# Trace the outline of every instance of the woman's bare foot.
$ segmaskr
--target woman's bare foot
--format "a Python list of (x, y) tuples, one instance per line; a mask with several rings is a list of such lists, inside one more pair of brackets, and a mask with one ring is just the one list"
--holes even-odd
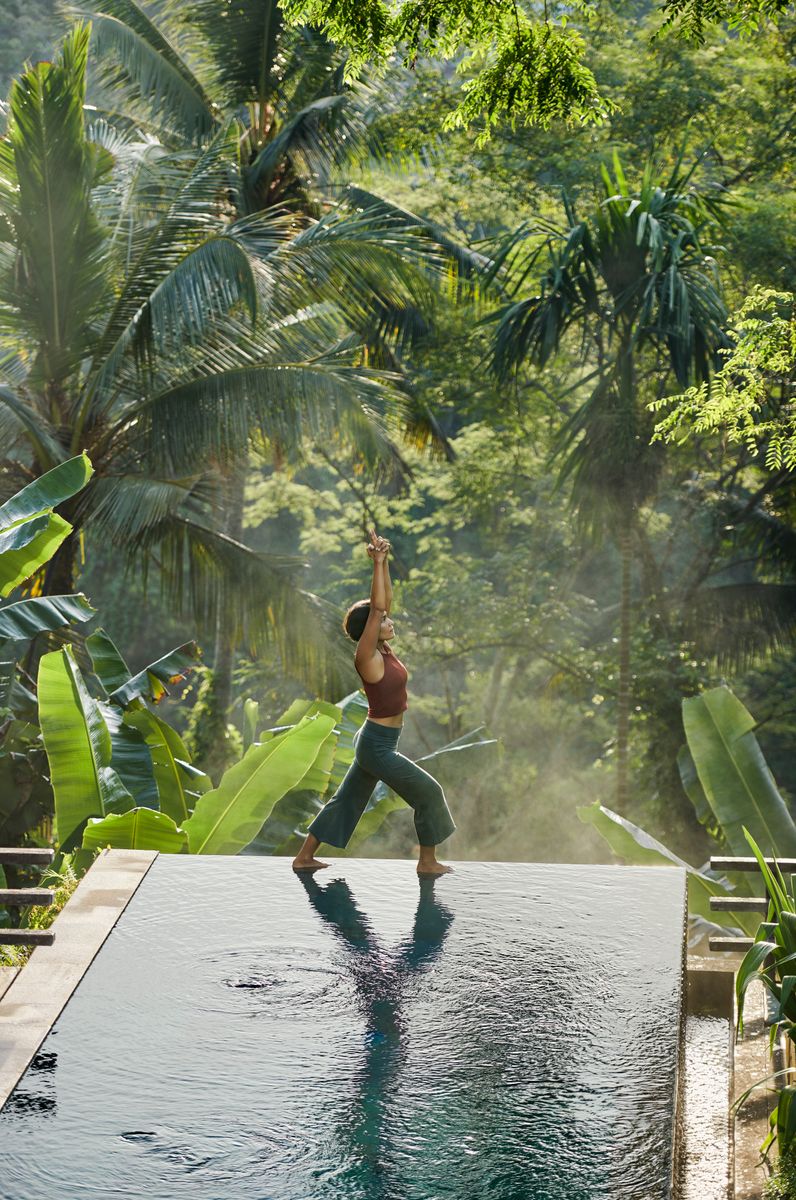
[(330, 864), (317, 860), (314, 855), (320, 844), (319, 840), (311, 834), (308, 834), (303, 845), (300, 849), (292, 864), (294, 870), (303, 871), (312, 871), (326, 867)]
[(452, 872), (453, 868), (447, 865), (440, 863), (435, 860), (419, 860), (417, 870), (418, 875), (439, 875)]
[(312, 871), (329, 866), (328, 863), (318, 860), (313, 857), (303, 857), (300, 855), (293, 860), (292, 866), (294, 870), (308, 870)]

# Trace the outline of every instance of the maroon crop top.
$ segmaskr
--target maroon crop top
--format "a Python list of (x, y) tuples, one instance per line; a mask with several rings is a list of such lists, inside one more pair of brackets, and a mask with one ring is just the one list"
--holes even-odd
[(381, 718), (394, 716), (408, 709), (407, 687), (408, 671), (392, 651), (383, 654), (384, 674), (381, 680), (376, 683), (370, 683), (362, 679), (363, 687), (369, 703), (367, 716)]

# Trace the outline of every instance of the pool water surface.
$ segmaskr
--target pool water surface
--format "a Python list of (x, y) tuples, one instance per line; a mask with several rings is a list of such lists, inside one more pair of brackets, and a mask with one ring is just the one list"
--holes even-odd
[(408, 861), (340, 860), (313, 876), (293, 874), (287, 858), (159, 856), (0, 1115), (3, 1200), (181, 1200), (463, 1200), (653, 1200), (670, 1195), (681, 1012), (685, 878), (678, 869), (483, 863), (458, 863), (455, 874), (421, 884)]

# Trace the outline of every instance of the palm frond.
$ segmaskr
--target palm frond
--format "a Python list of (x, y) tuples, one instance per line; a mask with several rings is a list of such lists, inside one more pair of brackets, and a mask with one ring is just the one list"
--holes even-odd
[(405, 209), (386, 198), (357, 185), (349, 184), (344, 189), (340, 198), (341, 206), (372, 218), (385, 220), (387, 227), (403, 228), (426, 237), (434, 246), (439, 248), (447, 259), (455, 265), (460, 275), (466, 277), (485, 277), (491, 265), (489, 258), (456, 240), (439, 224)]
[(136, 102), (155, 119), (162, 120), (167, 126), (178, 129), (192, 139), (200, 139), (211, 133), (217, 123), (217, 114), (210, 97), (177, 48), (172, 44), (140, 5), (131, 0), (93, 0), (88, 4), (70, 4), (71, 10), (89, 17), (92, 21), (101, 81), (117, 90), (121, 89), (126, 99)]
[(23, 335), (38, 348), (36, 376), (61, 385), (89, 351), (93, 321), (108, 301), (103, 234), (91, 204), (92, 189), (111, 165), (110, 155), (89, 143), (85, 135), (83, 109), (89, 30), (78, 25), (65, 39), (58, 59), (52, 63), (41, 63), (14, 81), (10, 99), (11, 114), (5, 150), (0, 159), (0, 208), (14, 232), (18, 255), (13, 272), (2, 281), (5, 301), (1, 323), (8, 331)]
[(113, 156), (114, 168), (110, 177), (95, 188), (92, 196), (95, 212), (107, 232), (107, 250), (114, 262), (116, 276), (124, 280), (130, 269), (141, 228), (156, 219), (163, 206), (162, 196), (167, 184), (168, 169), (163, 166), (168, 152), (158, 139), (137, 130), (130, 131), (121, 129), (98, 115), (87, 127), (87, 139), (103, 147)]
[(168, 0), (164, 10), (187, 32), (194, 32), (201, 41), (212, 64), (213, 82), (229, 108), (252, 103), (272, 104), (283, 67), (281, 58), (283, 31), (283, 20), (278, 0), (236, 0), (232, 3), (215, 0)]
[[(178, 269), (187, 255), (214, 235), (223, 225), (217, 214), (222, 191), (237, 163), (237, 143), (234, 124), (230, 124), (218, 134), (199, 158), (171, 199), (167, 212), (148, 235), (131, 266), (126, 282), (112, 310), (94, 353), (94, 366), (87, 390), (97, 408), (107, 405), (115, 374), (132, 346), (144, 359), (153, 352), (152, 294), (171, 275), (174, 290), (161, 292), (162, 301), (173, 310), (181, 291), (181, 284), (186, 284), (185, 301), (192, 304), (196, 274)], [(202, 285), (206, 293), (216, 291), (224, 282), (206, 277)], [(203, 264), (209, 268), (213, 266), (213, 254), (207, 254)], [(228, 265), (230, 255), (224, 246), (223, 262)]]
[(349, 355), (329, 356), (306, 362), (268, 362), (222, 370), (184, 381), (144, 402), (136, 414), (136, 430), (148, 460), (175, 475), (214, 461), (228, 463), (245, 452), (253, 429), (289, 448), (297, 449), (305, 438), (343, 438), (356, 442), (366, 459), (371, 461), (394, 456), (384, 408), (385, 396), (391, 397), (393, 408), (390, 418), (397, 424), (401, 400), (389, 392), (390, 378), (351, 363)]
[(285, 672), (299, 679), (305, 686), (326, 695), (335, 695), (351, 684), (351, 662), (339, 629), (340, 613), (327, 602), (297, 586), (296, 573), (301, 564), (296, 559), (260, 554), (199, 520), (173, 514), (152, 528), (140, 548), (157, 554), (165, 594), (176, 610), (191, 615), (202, 629), (213, 631), (216, 613), (223, 610), (230, 630), (255, 654), (264, 645), (275, 644), (279, 650)]
[(96, 534), (120, 549), (130, 546), (137, 546), (146, 540), (151, 530), (170, 517), (182, 513), (204, 516), (213, 502), (214, 494), (209, 480), (195, 476), (183, 479), (157, 478), (150, 475), (110, 474), (96, 479), (87, 493), (85, 516)]
[(0, 430), (6, 430), (10, 437), (12, 431), (23, 434), (26, 440), (35, 453), (42, 471), (57, 465), (68, 457), (67, 449), (61, 444), (51, 423), (38, 406), (34, 406), (11, 389), (0, 385)]
[(263, 266), (274, 275), (273, 308), (279, 314), (300, 308), (310, 298), (332, 301), (350, 328), (363, 330), (374, 326), (374, 312), (383, 337), (389, 336), (391, 318), (393, 334), (401, 340), (403, 320), (415, 322), (418, 314), (429, 320), (435, 308), (435, 279), (444, 268), (444, 258), (419, 231), (394, 223), (385, 223), (383, 214), (368, 212), (349, 214), (335, 209), (285, 242)]
[(344, 144), (337, 136), (338, 132), (334, 118), (346, 105), (347, 97), (343, 92), (323, 96), (314, 100), (290, 117), (266, 143), (253, 160), (243, 171), (243, 191), (246, 203), (244, 211), (253, 211), (264, 206), (278, 173), (284, 172), (286, 161), (309, 182), (316, 183), (324, 179)]
[(687, 637), (695, 642), (700, 652), (714, 659), (722, 669), (743, 670), (763, 654), (791, 646), (796, 628), (796, 583), (780, 584), (745, 582), (703, 587), (693, 594), (684, 616), (684, 628)]

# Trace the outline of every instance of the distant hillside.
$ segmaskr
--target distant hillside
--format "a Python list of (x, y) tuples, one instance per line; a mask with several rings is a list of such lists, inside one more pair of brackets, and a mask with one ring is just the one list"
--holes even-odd
[(48, 58), (66, 23), (56, 12), (56, 0), (0, 0), (0, 96), (5, 97), (11, 80), (18, 73), (26, 60), (35, 61)]

